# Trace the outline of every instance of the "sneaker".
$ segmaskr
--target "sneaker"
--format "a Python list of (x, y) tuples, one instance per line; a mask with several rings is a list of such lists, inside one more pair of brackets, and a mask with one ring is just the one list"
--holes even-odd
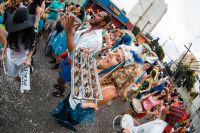
[(65, 94), (58, 91), (55, 92), (52, 92), (52, 95), (55, 97), (63, 97), (64, 95)]

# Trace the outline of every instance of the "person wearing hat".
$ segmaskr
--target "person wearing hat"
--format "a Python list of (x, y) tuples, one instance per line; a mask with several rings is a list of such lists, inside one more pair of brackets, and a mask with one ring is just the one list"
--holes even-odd
[(14, 77), (16, 77), (19, 81), (19, 76), (23, 67), (30, 66), (31, 64), (32, 56), (34, 52), (36, 43), (36, 34), (34, 26), (35, 22), (35, 16), (33, 15), (29, 15), (29, 13), (27, 9), (25, 8), (18, 8), (15, 13), (10, 15), (7, 19), (5, 23), (5, 27), (8, 33), (8, 40), (7, 57), (8, 75)]
[[(57, 106), (52, 112), (51, 114), (60, 124), (64, 125), (68, 128), (75, 130), (73, 126), (78, 124), (84, 121), (90, 121), (94, 119), (94, 111), (97, 110), (97, 106), (98, 106), (99, 107), (104, 105), (111, 100), (119, 96), (119, 97), (124, 95), (124, 90), (134, 81), (135, 73), (135, 68), (137, 68), (137, 65), (135, 61), (136, 61), (137, 55), (134, 55), (134, 57), (130, 47), (125, 45), (119, 47), (108, 53), (106, 57), (97, 61), (98, 66), (97, 67), (98, 74), (100, 78), (100, 84), (102, 88), (103, 101), (98, 101), (97, 105), (93, 102), (91, 101), (86, 100), (82, 100), (74, 99), (72, 95), (70, 94), (60, 103)], [(70, 55), (72, 54), (74, 53), (70, 53)]]

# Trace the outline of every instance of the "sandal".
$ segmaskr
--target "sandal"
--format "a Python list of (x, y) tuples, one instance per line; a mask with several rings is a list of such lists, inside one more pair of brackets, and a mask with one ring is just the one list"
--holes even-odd
[(64, 95), (64, 94), (58, 91), (54, 92), (52, 92), (52, 95), (55, 97), (63, 97)]
[(58, 84), (54, 84), (53, 87), (58, 90), (60, 88)]

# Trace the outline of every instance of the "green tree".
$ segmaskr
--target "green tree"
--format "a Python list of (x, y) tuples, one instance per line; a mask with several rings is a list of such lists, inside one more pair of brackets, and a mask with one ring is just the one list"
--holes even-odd
[(198, 93), (194, 92), (192, 92), (190, 93), (191, 101), (195, 99), (197, 97)]
[(177, 70), (173, 73), (175, 74), (174, 77), (174, 82), (178, 85), (176, 86), (186, 88), (186, 89), (189, 93), (194, 86), (196, 81), (196, 78), (195, 71), (190, 69), (189, 66), (181, 64), (180, 62), (177, 67)]
[(165, 55), (163, 50), (161, 46), (160, 47), (158, 40), (159, 42), (159, 38), (156, 39), (151, 41), (151, 45), (150, 46), (153, 51), (157, 54), (158, 58), (162, 61), (164, 59)]
[(133, 28), (132, 32), (136, 37), (140, 31), (140, 28), (138, 26), (134, 26), (134, 30)]
[(164, 59), (165, 55), (163, 50), (161, 46), (157, 46), (155, 49), (155, 52), (160, 60), (162, 61)]

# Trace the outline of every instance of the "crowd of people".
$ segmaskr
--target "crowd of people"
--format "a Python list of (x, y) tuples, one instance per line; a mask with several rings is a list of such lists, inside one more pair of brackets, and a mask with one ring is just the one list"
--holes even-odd
[[(174, 87), (174, 85), (170, 77), (163, 73), (164, 69), (156, 54), (148, 44), (136, 42), (138, 39), (127, 33), (127, 29), (122, 29), (112, 24), (112, 17), (107, 11), (94, 11), (91, 9), (87, 9), (71, 2), (67, 2), (63, 0), (55, 0), (51, 1), (39, 0), (27, 0), (23, 1), (17, 0), (15, 1), (9, 0), (5, 2), (1, 0), (0, 11), (1, 24), (0, 37), (0, 45), (1, 53), (0, 58), (1, 62), (6, 60), (7, 66), (7, 71), (8, 75), (13, 77), (20, 82), (20, 75), (22, 68), (31, 66), (34, 60), (33, 55), (37, 53), (37, 45), (40, 37), (44, 34), (48, 34), (48, 38), (46, 38), (45, 51), (46, 56), (52, 57), (49, 63), (53, 64), (51, 70), (58, 70), (59, 75), (56, 82), (53, 86), (56, 90), (51, 94), (55, 97), (66, 97), (63, 101), (59, 103), (51, 113), (51, 116), (54, 117), (59, 124), (76, 132), (76, 130), (74, 126), (84, 122), (92, 122), (95, 120), (94, 115), (95, 111), (102, 111), (98, 107), (109, 105), (120, 98), (122, 102), (131, 103), (125, 114), (129, 114), (135, 119), (148, 119), (149, 122), (137, 126), (133, 125), (130, 129), (123, 128), (121, 132), (126, 133), (160, 133), (164, 132), (169, 133), (190, 133), (195, 131), (189, 114), (180, 95)], [(71, 74), (73, 55), (75, 49), (80, 49), (86, 54), (90, 53), (95, 57), (97, 64), (97, 70), (103, 97), (103, 100), (96, 102), (89, 100), (82, 100), (74, 99), (72, 94), (65, 95), (66, 83), (71, 81)], [(134, 103), (135, 100), (141, 103), (142, 111), (137, 111), (137, 107)]]

